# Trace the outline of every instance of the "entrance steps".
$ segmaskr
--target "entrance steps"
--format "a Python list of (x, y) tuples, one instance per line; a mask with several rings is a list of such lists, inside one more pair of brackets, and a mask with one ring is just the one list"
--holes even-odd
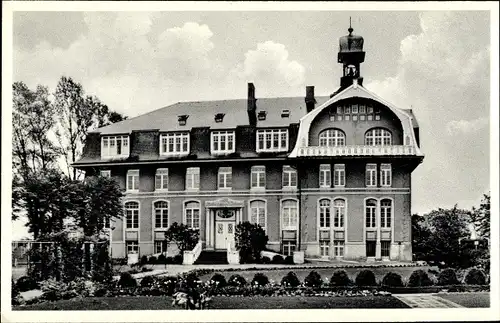
[(226, 251), (211, 251), (203, 250), (197, 260), (193, 263), (196, 265), (203, 264), (228, 264), (227, 253)]

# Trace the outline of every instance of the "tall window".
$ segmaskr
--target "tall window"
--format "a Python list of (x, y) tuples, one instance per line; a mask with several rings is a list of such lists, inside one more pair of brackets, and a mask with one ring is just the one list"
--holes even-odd
[(330, 241), (328, 240), (320, 240), (320, 255), (324, 257), (330, 256), (329, 255), (329, 247)]
[(328, 164), (322, 164), (321, 166), (320, 164), (319, 177), (319, 186), (323, 188), (332, 186), (331, 185), (331, 166)]
[(341, 130), (335, 129), (329, 129), (322, 131), (319, 136), (319, 146), (345, 146), (345, 134)]
[(139, 189), (139, 170), (129, 170), (127, 173), (127, 179), (126, 190), (129, 191), (138, 191)]
[(167, 155), (188, 154), (189, 152), (189, 132), (174, 132), (160, 135), (160, 155)]
[(381, 228), (390, 228), (391, 226), (391, 213), (392, 204), (391, 200), (385, 199), (381, 201), (380, 212), (381, 212), (380, 217)]
[(368, 130), (365, 135), (365, 145), (372, 146), (392, 145), (392, 136), (391, 132), (385, 129), (381, 128), (373, 128), (375, 129)]
[(295, 169), (290, 166), (283, 166), (283, 170), (282, 187), (285, 188), (293, 188), (297, 187), (297, 173)]
[(265, 166), (252, 166), (251, 169), (251, 188), (265, 188), (266, 184), (266, 179)]
[(390, 256), (390, 241), (381, 241), (381, 257), (385, 258), (389, 258)]
[(168, 169), (166, 168), (161, 168), (157, 169), (155, 177), (155, 190), (167, 190), (168, 188)]
[(334, 186), (337, 187), (341, 187), (345, 186), (345, 164), (335, 164), (334, 167)]
[(365, 201), (365, 226), (368, 228), (375, 228), (376, 226), (376, 215), (377, 201), (373, 199), (370, 199)]
[(125, 157), (129, 155), (129, 136), (103, 136), (101, 139), (101, 157)]
[(367, 187), (372, 187), (377, 186), (377, 168), (376, 164), (367, 164), (366, 167), (366, 174), (365, 183)]
[(258, 129), (257, 132), (257, 152), (271, 152), (288, 151), (288, 129)]
[(344, 255), (344, 241), (339, 240), (335, 240), (334, 243), (334, 256), (337, 257), (343, 257)]
[(232, 186), (232, 168), (230, 167), (220, 167), (218, 173), (218, 188), (221, 189), (230, 189)]
[(111, 170), (101, 170), (100, 172), (100, 176), (110, 178), (111, 176)]
[(296, 230), (297, 228), (298, 217), (297, 208), (297, 201), (293, 200), (284, 200), (282, 203), (282, 208), (281, 212), (282, 220), (282, 230)]
[(164, 201), (158, 201), (154, 203), (155, 223), (155, 228), (168, 228), (168, 214), (169, 210), (168, 206), (168, 202)]
[(331, 201), (328, 199), (323, 199), (319, 201), (319, 220), (320, 224), (319, 225), (320, 229), (326, 228), (330, 228), (331, 214), (330, 215), (331, 209)]
[(125, 203), (126, 226), (127, 229), (138, 229), (139, 227), (139, 203), (135, 202), (129, 202)]
[(138, 253), (139, 251), (139, 246), (137, 241), (128, 241), (126, 242), (127, 254)]
[(336, 228), (340, 228), (344, 227), (345, 210), (346, 208), (345, 201), (341, 199), (336, 199), (334, 202), (334, 227)]
[(168, 244), (166, 240), (156, 240), (155, 243), (155, 254), (164, 253), (166, 253), (168, 248)]
[(211, 135), (211, 141), (212, 153), (233, 153), (235, 150), (235, 135), (234, 131), (213, 131)]
[(392, 184), (392, 173), (391, 164), (381, 164), (380, 168), (380, 172), (381, 186), (390, 187)]
[(197, 202), (192, 201), (194, 202), (187, 202), (185, 205), (185, 214), (186, 224), (189, 228), (194, 229), (199, 229), (200, 225), (200, 204)]
[(186, 169), (186, 190), (198, 190), (200, 186), (200, 168), (198, 167), (191, 167)]
[(284, 241), (283, 244), (283, 254), (287, 256), (292, 256), (294, 251), (296, 250), (296, 242), (294, 241)]
[(266, 212), (266, 205), (265, 201), (257, 200), (250, 202), (250, 222), (258, 224), (265, 230), (266, 224), (266, 218), (265, 220)]

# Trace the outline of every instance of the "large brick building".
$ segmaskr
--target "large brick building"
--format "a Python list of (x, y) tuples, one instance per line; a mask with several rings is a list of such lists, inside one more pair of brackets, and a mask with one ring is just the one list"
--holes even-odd
[(198, 102), (182, 102), (96, 130), (89, 135), (82, 159), (74, 164), (89, 176), (99, 174), (115, 178), (125, 192), (124, 205), (126, 218), (113, 224), (112, 243), (112, 257), (125, 257), (128, 252), (138, 252), (142, 255), (162, 252), (165, 247), (163, 233), (172, 222), (181, 222), (199, 230), (204, 250), (226, 249), (227, 242), (234, 241), (234, 226), (241, 221), (257, 222), (264, 228), (269, 238), (269, 248), (289, 254), (296, 250), (304, 251), (306, 257), (313, 256), (361, 260), (380, 259), (411, 261), (411, 172), (424, 160), (419, 145), (419, 127), (411, 110), (397, 108), (363, 87), (359, 66), (364, 60), (363, 37), (353, 35), (350, 27), (348, 35), (340, 38), (338, 61), (344, 67), (339, 87), (331, 96), (315, 96), (314, 87), (308, 86), (303, 97), (258, 98), (253, 83), (248, 84), (247, 99)]

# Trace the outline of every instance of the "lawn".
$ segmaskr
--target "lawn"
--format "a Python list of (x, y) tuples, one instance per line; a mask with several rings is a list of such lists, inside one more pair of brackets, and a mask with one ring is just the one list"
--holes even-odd
[(439, 297), (453, 302), (465, 307), (470, 308), (486, 308), (490, 307), (490, 293), (484, 292), (480, 292), (472, 294), (468, 293), (458, 293), (438, 294)]
[[(300, 281), (304, 281), (304, 278), (313, 270), (319, 273), (324, 280), (330, 280), (334, 271), (340, 270), (336, 268), (318, 268), (316, 269), (280, 269), (266, 270), (236, 271), (225, 272), (223, 271), (217, 272), (224, 275), (227, 280), (232, 274), (238, 274), (244, 277), (248, 282), (252, 280), (255, 274), (259, 272), (264, 273), (269, 279), (279, 283), (281, 280), (288, 272), (293, 271), (298, 277)], [(404, 279), (408, 279), (412, 272), (418, 269), (426, 271), (429, 269), (438, 269), (433, 267), (393, 267), (391, 268), (375, 267), (373, 268), (345, 268), (339, 269), (346, 271), (351, 279), (354, 280), (358, 272), (364, 269), (368, 269), (374, 272), (376, 279), (380, 281), (389, 272), (393, 272), (401, 275)], [(214, 272), (198, 277), (204, 281), (209, 280), (216, 272)]]
[[(340, 308), (409, 308), (404, 303), (391, 296), (325, 297), (294, 297), (290, 296), (280, 297), (269, 297), (256, 296), (252, 297), (215, 297), (210, 304), (210, 309), (317, 309)], [(172, 306), (172, 298), (167, 296), (147, 297), (142, 296), (138, 297), (102, 297), (67, 300), (38, 304), (22, 307), (17, 307), (13, 310), (124, 310), (172, 310), (181, 308)]]

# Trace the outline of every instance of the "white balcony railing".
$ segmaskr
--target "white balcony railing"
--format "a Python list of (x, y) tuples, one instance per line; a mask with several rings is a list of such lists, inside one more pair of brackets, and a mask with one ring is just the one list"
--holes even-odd
[(356, 145), (352, 145), (350, 146), (344, 146), (326, 147), (318, 146), (300, 147), (298, 150), (298, 157), (342, 156), (386, 156), (399, 155), (404, 156), (417, 155), (414, 146), (400, 145), (378, 146)]

